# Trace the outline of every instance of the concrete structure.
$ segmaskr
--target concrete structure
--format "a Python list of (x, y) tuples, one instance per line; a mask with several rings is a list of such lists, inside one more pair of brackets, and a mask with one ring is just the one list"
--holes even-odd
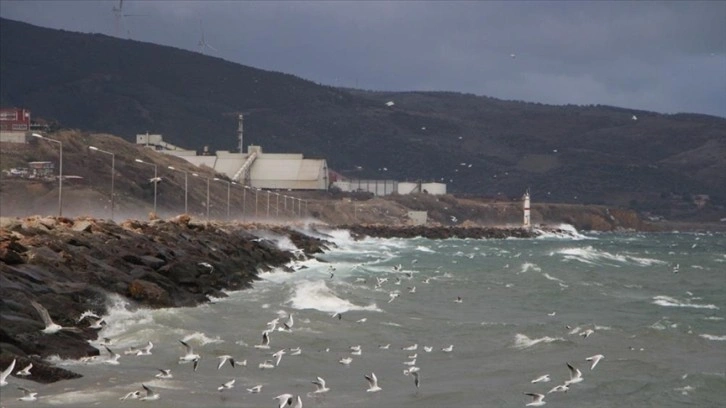
[(11, 143), (27, 143), (30, 138), (30, 133), (23, 131), (8, 131), (0, 130), (0, 142)]
[(412, 225), (425, 225), (427, 222), (427, 211), (408, 211), (407, 215), (409, 219), (409, 223)]
[(442, 183), (437, 183), (431, 182), (433, 183), (422, 183), (420, 188), (422, 193), (427, 193), (433, 195), (445, 195), (447, 190), (446, 189), (446, 184)]
[(401, 195), (405, 195), (415, 193), (419, 193), (420, 191), (420, 185), (419, 183), (407, 182), (399, 182), (398, 185), (397, 189), (397, 193)]
[(394, 180), (361, 179), (352, 179), (347, 181), (350, 186), (350, 192), (368, 192), (372, 193), (376, 196), (390, 195), (397, 191), (398, 182)]
[(137, 139), (137, 144), (143, 144), (157, 151), (182, 158), (197, 166), (206, 166), (213, 169), (217, 173), (225, 175), (231, 179), (252, 187), (263, 189), (292, 190), (328, 190), (328, 171), (326, 159), (305, 159), (302, 154), (279, 153), (264, 153), (260, 146), (249, 146), (247, 153), (237, 153), (219, 149), (214, 155), (197, 155), (196, 151), (183, 149), (163, 141), (162, 135), (154, 134), (138, 134)]

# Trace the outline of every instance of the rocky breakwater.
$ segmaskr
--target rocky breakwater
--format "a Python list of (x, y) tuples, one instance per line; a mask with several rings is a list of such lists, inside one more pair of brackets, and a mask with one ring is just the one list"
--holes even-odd
[[(86, 218), (72, 219), (56, 217), (15, 219), (2, 218), (0, 227), (0, 369), (7, 367), (13, 359), (17, 360), (15, 372), (33, 362), (30, 380), (47, 383), (80, 375), (49, 364), (43, 359), (54, 354), (62, 358), (80, 358), (100, 354), (88, 341), (97, 337), (97, 330), (90, 327), (92, 319), (77, 320), (88, 310), (100, 316), (107, 312), (108, 295), (114, 293), (130, 299), (136, 305), (153, 308), (191, 306), (207, 301), (210, 296), (225, 296), (222, 290), (236, 290), (249, 287), (256, 278), (258, 271), (285, 264), (295, 257), (293, 253), (279, 249), (271, 240), (258, 238), (285, 235), (307, 254), (321, 252), (325, 247), (325, 242), (288, 228), (253, 225), (194, 223), (185, 215), (172, 220), (128, 221), (118, 224), (112, 222)], [(53, 322), (66, 328), (51, 334), (42, 331), (46, 326), (33, 302), (46, 309)]]
[(368, 225), (349, 225), (341, 226), (338, 228), (348, 229), (353, 237), (370, 236), (382, 238), (411, 238), (420, 237), (432, 239), (463, 238), (478, 239), (528, 238), (532, 238), (540, 235), (539, 231), (526, 228), (512, 227), (489, 227), (467, 226), (418, 226), (374, 225), (366, 224)]

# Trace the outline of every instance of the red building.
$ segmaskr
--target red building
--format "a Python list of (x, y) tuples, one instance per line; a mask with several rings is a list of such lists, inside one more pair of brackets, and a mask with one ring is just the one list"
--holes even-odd
[(0, 108), (0, 130), (7, 131), (26, 131), (30, 129), (30, 111), (26, 109), (16, 108)]

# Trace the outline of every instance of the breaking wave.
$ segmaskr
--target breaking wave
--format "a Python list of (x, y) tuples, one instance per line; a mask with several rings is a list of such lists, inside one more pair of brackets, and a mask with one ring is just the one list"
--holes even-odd
[(319, 280), (315, 281), (300, 281), (294, 289), (294, 293), (289, 301), (294, 309), (302, 310), (305, 309), (313, 309), (325, 312), (332, 313), (340, 312), (341, 313), (353, 310), (382, 311), (373, 303), (367, 306), (358, 306), (347, 300), (339, 297), (326, 285), (325, 281)]
[(654, 297), (652, 303), (660, 306), (669, 307), (682, 307), (687, 308), (708, 309), (712, 309), (717, 310), (720, 308), (715, 305), (711, 304), (698, 304), (687, 302), (683, 302), (668, 296), (660, 295)]
[(547, 336), (539, 338), (532, 339), (525, 335), (518, 332), (515, 336), (514, 347), (518, 349), (524, 349), (529, 348), (536, 345), (540, 343), (550, 343), (558, 341), (565, 341), (565, 339), (560, 337), (551, 337)]
[(587, 247), (567, 248), (561, 249), (550, 253), (550, 256), (558, 255), (562, 255), (564, 259), (577, 261), (588, 264), (595, 265), (601, 263), (630, 264), (634, 264), (640, 266), (646, 266), (666, 264), (666, 262), (657, 259), (647, 258), (621, 254), (613, 254), (609, 252), (593, 248), (592, 246), (585, 246)]

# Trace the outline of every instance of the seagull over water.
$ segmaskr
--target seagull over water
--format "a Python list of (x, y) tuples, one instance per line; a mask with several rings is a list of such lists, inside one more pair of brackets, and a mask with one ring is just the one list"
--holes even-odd
[(235, 381), (235, 379), (233, 379), (223, 384), (217, 388), (218, 391), (222, 391), (224, 390), (233, 388)]
[(29, 376), (31, 375), (30, 370), (32, 369), (33, 365), (32, 363), (29, 363), (25, 368), (15, 373), (16, 376)]
[(73, 327), (63, 327), (53, 322), (46, 308), (42, 306), (42, 305), (35, 301), (31, 301), (31, 305), (36, 309), (42, 320), (46, 327), (41, 331), (46, 334), (52, 334), (57, 332), (61, 330), (65, 330), (75, 332), (81, 332), (81, 330), (77, 328)]
[(376, 376), (375, 375), (372, 371), (370, 375), (366, 375), (364, 376), (367, 381), (368, 381), (369, 387), (366, 391), (369, 392), (377, 392), (382, 390), (382, 388), (378, 386), (378, 381)]
[(316, 390), (312, 393), (317, 394), (324, 393), (329, 391), (330, 390), (327, 386), (326, 388), (326, 383), (324, 379), (318, 376), (316, 380), (311, 382), (316, 386)]
[(235, 361), (233, 357), (229, 355), (222, 355), (217, 357), (220, 360), (217, 368), (218, 370), (222, 368), (226, 362), (230, 361), (229, 362), (232, 368), (236, 367), (235, 366)]
[(23, 391), (24, 395), (24, 396), (17, 399), (20, 401), (28, 402), (37, 401), (37, 392), (33, 392), (30, 390), (26, 388), (22, 387), (18, 387), (19, 390)]
[(199, 354), (194, 353), (193, 347), (184, 341), (180, 339), (179, 341), (185, 348), (185, 354), (179, 358), (179, 363), (188, 363), (194, 361), (196, 365), (200, 358)]
[(173, 378), (173, 376), (170, 369), (159, 369), (160, 373), (156, 374), (155, 377), (161, 379), (169, 379)]
[(546, 404), (545, 400), (544, 402), (545, 395), (536, 393), (526, 393), (525, 395), (531, 396), (533, 400), (529, 403), (526, 404), (526, 406), (542, 406)]
[(586, 361), (591, 361), (592, 363), (590, 370), (591, 368), (592, 371), (599, 362), (601, 360), (605, 357), (603, 356), (605, 355), (599, 354), (586, 358)]
[(260, 393), (263, 387), (263, 385), (259, 384), (252, 387), (253, 388), (249, 388), (246, 390), (250, 393)]
[(562, 392), (566, 392), (569, 390), (569, 386), (566, 384), (561, 384), (563, 385), (558, 385), (552, 388), (552, 389), (548, 391), (548, 395), (549, 393)]
[(293, 400), (293, 395), (288, 393), (285, 393), (272, 398), (277, 400), (279, 404), (277, 408), (283, 408), (287, 405), (291, 405)]
[(269, 349), (270, 347), (270, 341), (269, 332), (270, 331), (266, 330), (262, 332), (262, 343), (258, 345), (253, 346), (259, 349)]
[(531, 381), (531, 383), (547, 382), (551, 381), (549, 374), (545, 374)]
[(145, 396), (140, 398), (139, 400), (142, 401), (149, 401), (156, 400), (160, 399), (160, 395), (147, 386), (143, 384), (142, 385), (142, 386), (146, 392)]
[(570, 371), (570, 380), (566, 381), (564, 385), (569, 385), (578, 383), (583, 381), (583, 379), (582, 374), (580, 370), (567, 363), (567, 366)]

